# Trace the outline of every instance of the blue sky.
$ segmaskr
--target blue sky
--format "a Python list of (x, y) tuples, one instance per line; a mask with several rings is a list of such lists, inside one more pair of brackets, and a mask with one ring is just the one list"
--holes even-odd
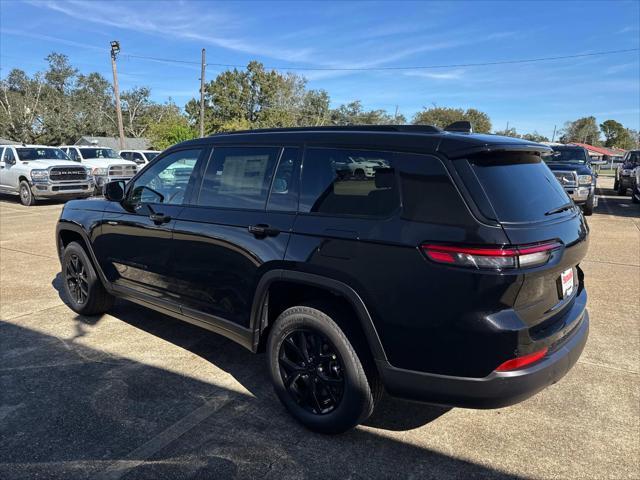
[[(284, 2), (130, 1), (126, 2), (74, 1), (0, 1), (0, 59), (3, 77), (14, 66), (32, 73), (45, 68), (44, 56), (53, 51), (64, 53), (83, 72), (98, 71), (110, 79), (109, 40), (118, 39), (122, 46), (119, 68), (121, 87), (151, 86), (153, 99), (163, 101), (170, 97), (180, 106), (198, 93), (200, 71), (197, 65), (165, 63), (127, 57), (133, 55), (199, 61), (201, 48), (207, 48), (207, 62), (244, 65), (255, 58), (268, 66), (289, 66), (322, 68), (411, 66), (472, 63), (566, 55), (640, 47), (640, 1), (495, 2)], [(432, 105), (479, 109), (489, 113), (495, 129), (502, 129), (508, 123), (522, 133), (536, 130), (550, 137), (554, 126), (585, 115), (595, 115), (599, 123), (611, 117), (634, 129), (640, 129), (640, 52), (526, 64), (399, 71), (304, 71), (309, 87), (327, 89), (334, 105), (358, 99), (368, 108), (398, 109), (409, 118), (423, 107)], [(224, 69), (207, 67), (208, 80)]]

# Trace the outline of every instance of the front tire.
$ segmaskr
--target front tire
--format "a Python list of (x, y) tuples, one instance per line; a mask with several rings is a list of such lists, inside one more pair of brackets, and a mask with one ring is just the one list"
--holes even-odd
[(623, 186), (621, 182), (620, 182), (617, 190), (617, 194), (620, 196), (624, 196), (626, 194), (627, 188)]
[(590, 216), (593, 214), (594, 208), (594, 198), (593, 196), (588, 198), (587, 202), (583, 205), (583, 214), (586, 216)]
[(317, 432), (336, 434), (349, 430), (365, 420), (370, 416), (381, 393), (381, 386), (375, 369), (364, 357), (362, 361), (352, 344), (333, 318), (316, 308), (308, 306), (295, 306), (284, 311), (276, 320), (269, 334), (267, 352), (270, 373), (276, 394), (292, 416), (309, 429)]
[(78, 242), (71, 242), (64, 250), (62, 258), (62, 274), (64, 281), (64, 292), (67, 303), (75, 312), (84, 315), (96, 315), (104, 313), (113, 306), (114, 297), (107, 292), (101, 282), (84, 248)]
[(19, 194), (22, 205), (27, 206), (31, 206), (35, 204), (35, 198), (27, 181), (20, 181), (19, 190)]

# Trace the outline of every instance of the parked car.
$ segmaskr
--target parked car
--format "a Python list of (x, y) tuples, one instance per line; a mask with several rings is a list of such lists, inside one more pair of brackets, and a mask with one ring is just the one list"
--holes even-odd
[(143, 168), (157, 156), (157, 155), (162, 152), (153, 150), (120, 150), (119, 154), (124, 159), (133, 161), (137, 164), (139, 169)]
[(137, 166), (135, 162), (123, 159), (115, 150), (106, 147), (92, 146), (63, 146), (59, 147), (74, 161), (79, 162), (90, 169), (96, 183), (96, 193), (101, 194), (105, 184), (115, 180), (122, 180), (127, 181), (133, 177), (137, 171)]
[[(473, 408), (496, 408), (522, 401), (561, 378), (578, 360), (588, 335), (587, 295), (580, 263), (587, 252), (589, 226), (540, 157), (550, 148), (515, 138), (447, 131), (425, 126), (349, 126), (233, 132), (188, 141), (167, 149), (128, 183), (107, 183), (104, 200), (90, 209), (80, 202), (69, 202), (62, 211), (56, 234), (66, 299), (73, 310), (84, 315), (102, 314), (111, 307), (114, 297), (122, 297), (228, 337), (253, 352), (265, 351), (272, 381), (279, 399), (294, 417), (310, 429), (331, 433), (344, 431), (367, 419), (384, 389), (393, 396), (432, 403)], [(384, 160), (369, 179), (341, 175), (337, 166), (353, 158)]]
[(19, 195), (21, 203), (26, 206), (31, 206), (39, 199), (58, 199), (83, 198), (93, 195), (94, 181), (89, 171), (85, 168), (70, 160), (60, 148), (38, 145), (0, 145), (0, 193)]
[(350, 156), (339, 160), (341, 161), (335, 163), (336, 171), (343, 176), (347, 175), (355, 178), (363, 180), (367, 178), (373, 178), (375, 175), (375, 171), (377, 168), (384, 167), (384, 159), (357, 157)]
[(586, 149), (580, 146), (570, 145), (552, 145), (552, 152), (543, 156), (544, 161), (551, 170), (564, 189), (576, 204), (581, 206), (585, 215), (592, 215), (594, 209), (599, 202), (595, 193), (596, 189), (597, 175), (591, 165), (591, 160)]
[(633, 181), (632, 188), (632, 203), (640, 203), (640, 165), (634, 169), (632, 176)]
[(622, 163), (618, 165), (615, 175), (614, 188), (619, 195), (626, 195), (627, 190), (633, 186), (633, 172), (636, 167), (640, 166), (640, 150), (633, 150), (626, 153)]

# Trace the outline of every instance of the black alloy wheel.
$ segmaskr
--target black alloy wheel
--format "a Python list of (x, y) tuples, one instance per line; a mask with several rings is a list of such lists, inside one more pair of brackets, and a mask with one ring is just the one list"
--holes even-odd
[(65, 279), (67, 283), (69, 293), (70, 293), (73, 300), (80, 305), (86, 303), (89, 293), (89, 285), (86, 268), (83, 262), (78, 255), (73, 254), (68, 257), (65, 267)]
[(290, 333), (281, 344), (278, 354), (278, 358), (280, 373), (287, 392), (297, 404), (309, 412), (318, 415), (324, 415), (332, 412), (339, 406), (343, 396), (345, 387), (344, 368), (336, 347), (330, 342), (328, 338), (317, 331), (308, 329), (297, 329)]

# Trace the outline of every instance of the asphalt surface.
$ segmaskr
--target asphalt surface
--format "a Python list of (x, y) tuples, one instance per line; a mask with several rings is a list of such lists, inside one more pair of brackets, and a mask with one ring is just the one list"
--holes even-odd
[[(0, 479), (75, 478), (107, 479), (346, 478), (492, 479), (497, 478), (640, 478), (640, 207), (604, 188), (599, 207), (590, 219), (591, 247), (583, 266), (590, 298), (591, 334), (581, 359), (562, 381), (521, 404), (498, 410), (445, 409), (386, 399), (369, 423), (339, 437), (311, 434), (288, 416), (270, 388), (263, 355), (254, 355), (224, 338), (120, 300), (110, 314), (99, 317), (78, 317), (60, 298), (59, 266), (55, 250), (54, 231), (61, 204), (49, 203), (26, 208), (9, 197), (0, 198)], [(610, 179), (601, 179), (602, 185), (612, 187)]]

